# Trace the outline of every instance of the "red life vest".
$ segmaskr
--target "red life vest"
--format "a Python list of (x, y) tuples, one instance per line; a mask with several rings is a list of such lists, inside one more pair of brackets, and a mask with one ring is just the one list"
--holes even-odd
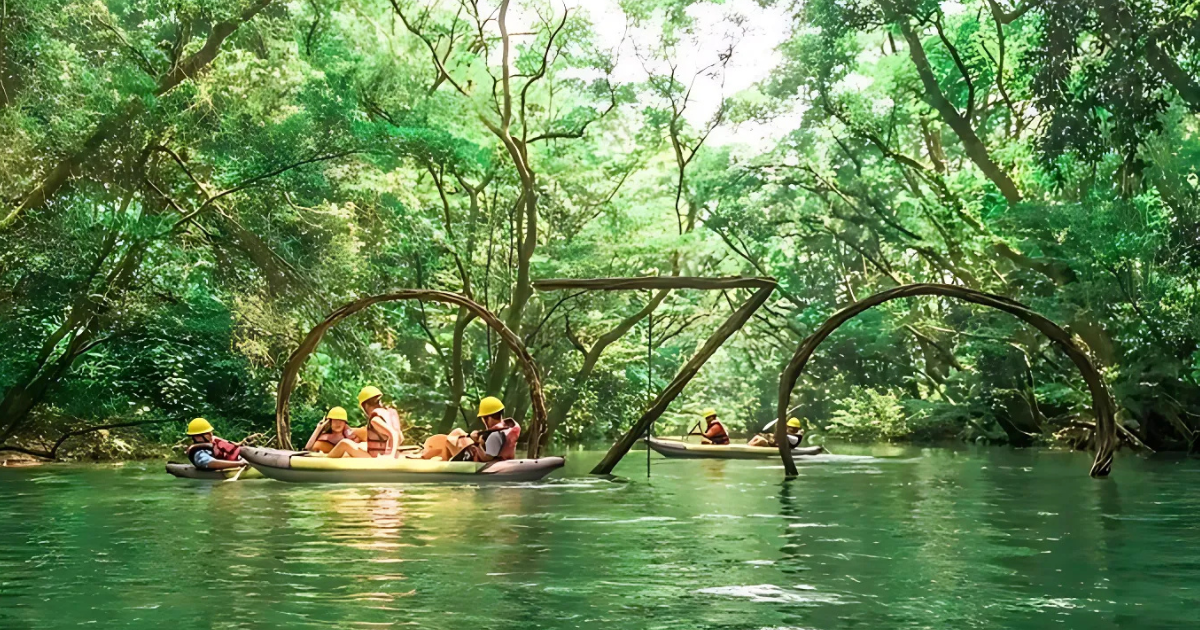
[(231, 461), (237, 461), (240, 457), (240, 446), (232, 442), (219, 438), (213, 437), (213, 454), (216, 459)]
[(521, 432), (521, 428), (513, 419), (509, 418), (503, 420), (505, 427), (499, 430), (503, 435), (505, 439), (505, 443), (500, 452), (499, 459), (508, 460), (515, 459), (517, 444)]
[(476, 457), (485, 453), (486, 444), (490, 435), (499, 434), (505, 439), (499, 453), (493, 460), (508, 460), (515, 459), (517, 444), (522, 429), (512, 418), (504, 418), (497, 428), (484, 431), (480, 434), (480, 444), (484, 447), (477, 450), (475, 461), (484, 461)]
[[(726, 445), (730, 443), (730, 439), (727, 432), (722, 423), (718, 420), (711, 423), (704, 435), (715, 445)], [(719, 432), (714, 432), (714, 429), (719, 429)]]
[(240, 459), (240, 446), (232, 442), (220, 438), (214, 437), (212, 443), (196, 443), (189, 446), (185, 452), (190, 461), (195, 465), (194, 457), (197, 452), (205, 450), (210, 451), (215, 459), (227, 461), (236, 461)]

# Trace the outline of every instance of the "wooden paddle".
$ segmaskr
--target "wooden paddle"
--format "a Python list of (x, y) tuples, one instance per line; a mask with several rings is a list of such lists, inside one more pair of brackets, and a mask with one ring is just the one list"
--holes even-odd
[(242, 467), (238, 468), (237, 472), (231, 477), (225, 480), (225, 482), (232, 482), (237, 481), (244, 470), (250, 466), (244, 464)]

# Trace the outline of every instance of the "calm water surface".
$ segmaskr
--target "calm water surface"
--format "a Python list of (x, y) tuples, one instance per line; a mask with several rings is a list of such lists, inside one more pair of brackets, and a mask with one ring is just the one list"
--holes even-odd
[(653, 477), (646, 481), (644, 453), (630, 454), (611, 481), (586, 476), (600, 452), (571, 452), (568, 468), (542, 483), (492, 487), (448, 486), (304, 486), (265, 481), (214, 484), (174, 480), (156, 464), (0, 469), (0, 628), (65, 628), (86, 625), (126, 628), (491, 628), (1008, 628), (1197, 628), (1200, 618), (1200, 461), (1119, 457), (1111, 480), (1090, 480), (1087, 455), (1046, 450), (858, 449), (863, 456), (803, 464), (800, 478), (786, 483), (771, 462), (654, 460)]

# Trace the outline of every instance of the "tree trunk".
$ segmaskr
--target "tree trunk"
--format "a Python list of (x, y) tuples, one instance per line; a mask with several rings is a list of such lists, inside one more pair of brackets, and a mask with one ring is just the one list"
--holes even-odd
[(1166, 81), (1171, 84), (1193, 112), (1200, 112), (1200, 85), (1185, 71), (1174, 60), (1159, 44), (1157, 36), (1151, 36), (1146, 44), (1145, 55), (1150, 65), (1161, 74)]
[(774, 282), (770, 285), (760, 289), (711, 335), (699, 351), (685, 364), (667, 387), (654, 401), (651, 406), (631, 428), (608, 452), (592, 471), (592, 474), (610, 474), (615, 467), (637, 440), (641, 438), (655, 421), (681, 392), (706, 362), (726, 340), (741, 328), (767, 300), (774, 290)]
[(939, 85), (928, 60), (919, 36), (913, 29), (907, 16), (897, 12), (889, 1), (886, 6), (890, 9), (891, 16), (898, 24), (908, 44), (910, 56), (914, 63), (926, 92), (926, 99), (959, 138), (968, 156), (999, 189), (1010, 204), (1021, 202), (1022, 197), (1016, 185), (1004, 170), (991, 159), (986, 147), (977, 135), (971, 125), (946, 98)]
[(657, 292), (643, 309), (628, 317), (611, 330), (600, 337), (585, 354), (584, 362), (571, 381), (557, 397), (548, 417), (544, 441), (548, 441), (555, 430), (567, 417), (589, 379), (592, 372), (602, 354), (607, 347), (621, 338), (639, 322), (655, 310), (667, 296), (669, 289), (662, 289)]
[(463, 367), (463, 343), (466, 329), (471, 320), (476, 316), (464, 307), (459, 307), (453, 334), (450, 362), (451, 377), (449, 398), (443, 416), (435, 428), (435, 433), (448, 433), (461, 413), (462, 398), (465, 392), (465, 383)]
[[(1169, 23), (1150, 33), (1140, 51), (1135, 48), (1134, 54), (1140, 53), (1151, 67), (1161, 75), (1165, 81), (1171, 85), (1193, 112), (1200, 112), (1200, 85), (1163, 49), (1159, 39), (1159, 32), (1167, 30), (1176, 24)], [(1130, 9), (1120, 0), (1098, 0), (1096, 7), (1105, 35), (1116, 42), (1138, 46), (1138, 42), (1145, 34), (1146, 27), (1140, 23)]]
[[(522, 326), (524, 310), (533, 291), (531, 282), (530, 265), (536, 245), (537, 233), (537, 194), (532, 182), (524, 188), (522, 193), (525, 224), (523, 239), (518, 248), (518, 265), (517, 276), (505, 322), (506, 326), (520, 337), (523, 333)], [(501, 390), (509, 373), (510, 348), (502, 344), (498, 350), (488, 378), (488, 393), (494, 395)]]
[[(9, 388), (0, 404), (0, 443), (16, 432), (48, 391), (69, 371), (75, 360), (95, 346), (92, 342), (102, 323), (101, 317), (133, 282), (148, 244), (144, 241), (130, 245), (105, 278), (102, 287), (92, 287), (92, 282), (111, 253), (118, 236), (114, 229), (105, 240), (85, 282), (62, 324), (46, 340), (35, 364), (22, 382)], [(58, 358), (47, 368), (54, 351), (67, 336), (72, 337)], [(130, 196), (123, 203), (123, 208), (129, 204)]]
[[(0, 231), (6, 230), (16, 223), (24, 212), (42, 207), (75, 175), (96, 156), (100, 149), (109, 139), (121, 137), (146, 108), (141, 98), (133, 98), (117, 112), (101, 120), (95, 131), (85, 140), (81, 148), (64, 158), (50, 170), (34, 190), (24, 196), (20, 204), (0, 221)], [(273, 0), (256, 0), (252, 5), (235, 18), (214, 25), (203, 47), (174, 66), (159, 77), (154, 96), (162, 96), (185, 81), (198, 75), (216, 58), (222, 45), (240, 26), (263, 10)]]

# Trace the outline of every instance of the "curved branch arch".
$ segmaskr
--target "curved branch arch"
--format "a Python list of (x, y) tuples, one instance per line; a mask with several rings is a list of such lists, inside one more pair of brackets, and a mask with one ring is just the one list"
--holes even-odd
[(1097, 424), (1095, 459), (1090, 474), (1095, 478), (1109, 475), (1117, 442), (1117, 430), (1115, 418), (1115, 403), (1104, 380), (1092, 360), (1086, 347), (1075, 341), (1068, 332), (1044, 316), (1011, 299), (959, 286), (940, 284), (911, 284), (901, 286), (869, 296), (840, 310), (801, 343), (781, 376), (777, 410), (776, 437), (787, 475), (794, 476), (797, 472), (785, 435), (786, 413), (790, 405), (792, 392), (801, 373), (818, 346), (839, 327), (863, 312), (891, 300), (915, 296), (929, 295), (954, 298), (1004, 311), (1031, 325), (1057, 345), (1071, 360), (1079, 370), (1090, 391)]
[(465, 308), (498, 333), (502, 340), (518, 358), (529, 388), (534, 420), (530, 429), (529, 457), (534, 458), (538, 455), (540, 434), (546, 423), (547, 412), (539, 375), (535, 361), (519, 338), (493, 313), (481, 305), (460, 294), (436, 290), (407, 289), (385, 294), (364, 297), (345, 305), (334, 311), (309, 332), (287, 361), (277, 390), (276, 419), (277, 442), (281, 449), (292, 449), (288, 408), (290, 396), (297, 382), (299, 370), (319, 344), (328, 330), (347, 317), (363, 309), (378, 303), (411, 300), (422, 300), (453, 304)]

